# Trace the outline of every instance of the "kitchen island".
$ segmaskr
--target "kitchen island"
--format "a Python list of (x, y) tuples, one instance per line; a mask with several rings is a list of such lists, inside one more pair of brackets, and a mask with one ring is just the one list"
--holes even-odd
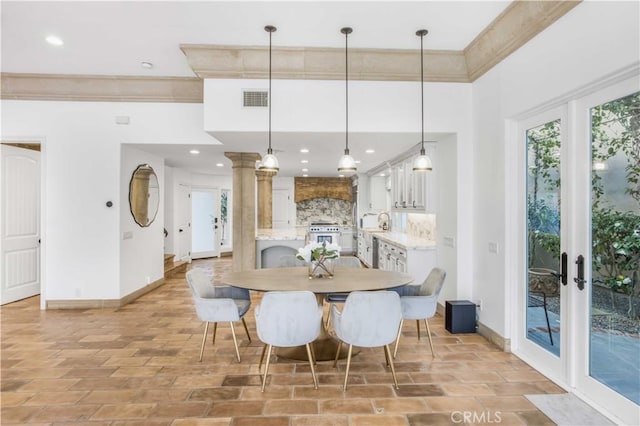
[(291, 255), (297, 253), (298, 248), (302, 248), (305, 244), (307, 236), (307, 227), (299, 227), (287, 229), (258, 229), (256, 235), (256, 269), (267, 268), (271, 268), (280, 266), (280, 257), (284, 255)]
[(414, 285), (419, 285), (424, 281), (433, 267), (437, 266), (437, 243), (433, 240), (412, 236), (405, 233), (391, 232), (375, 228), (371, 229), (360, 229), (358, 235), (358, 256), (367, 266), (384, 270), (409, 273), (415, 277)]

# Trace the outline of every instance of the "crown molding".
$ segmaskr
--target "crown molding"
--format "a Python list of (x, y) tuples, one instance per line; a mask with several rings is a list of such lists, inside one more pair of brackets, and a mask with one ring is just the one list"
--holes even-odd
[[(184, 44), (180, 46), (194, 72), (201, 78), (238, 79), (261, 79), (268, 78), (268, 47)], [(345, 76), (344, 49), (333, 48), (285, 47), (275, 47), (272, 53), (272, 79), (343, 80)], [(376, 49), (349, 49), (349, 80), (386, 81), (420, 81), (420, 50)], [(469, 82), (464, 55), (462, 51), (443, 51), (425, 50), (425, 81), (440, 82)]]
[(509, 55), (518, 49), (576, 6), (582, 1), (537, 1), (517, 0), (512, 3), (464, 49), (464, 53), (470, 81), (473, 82)]
[[(0, 99), (75, 101), (203, 103), (203, 78), (249, 79), (268, 78), (268, 48), (259, 46), (230, 46), (185, 44), (180, 47), (197, 77), (149, 77), (127, 76), (34, 74), (2, 73)], [(425, 50), (425, 81), (470, 83), (474, 81), (579, 4), (582, 0), (550, 1), (515, 0), (462, 51), (443, 51)], [(272, 79), (344, 80), (344, 48), (274, 47), (272, 56), (273, 64)], [(354, 80), (387, 81), (420, 81), (420, 50), (368, 49), (349, 49), (349, 79)]]
[(203, 103), (203, 81), (196, 77), (149, 77), (127, 76), (79, 75), (28, 74), (0, 73), (1, 89), (0, 99), (72, 101), (138, 102), (158, 102)]

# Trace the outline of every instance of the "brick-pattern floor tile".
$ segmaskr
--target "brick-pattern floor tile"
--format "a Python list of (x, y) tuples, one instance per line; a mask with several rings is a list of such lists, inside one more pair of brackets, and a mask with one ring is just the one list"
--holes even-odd
[[(259, 369), (258, 364), (263, 345), (257, 338), (253, 311), (263, 295), (252, 291), (252, 308), (245, 317), (253, 340), (249, 342), (240, 323), (236, 326), (242, 362), (237, 362), (229, 324), (220, 324), (214, 346), (210, 329), (203, 360), (199, 362), (203, 324), (197, 317), (185, 278), (168, 278), (164, 285), (118, 309), (97, 309), (40, 311), (40, 298), (34, 297), (3, 306), (0, 339), (2, 408), (0, 419), (3, 425), (94, 426), (236, 426), (249, 425), (298, 426), (423, 425), (451, 424), (456, 411), (503, 414), (502, 424), (550, 424), (550, 420), (522, 396), (531, 393), (560, 393), (564, 391), (512, 354), (503, 352), (475, 333), (451, 335), (445, 330), (443, 317), (437, 314), (430, 322), (436, 354), (433, 358), (422, 324), (420, 341), (413, 321), (405, 322), (395, 363), (400, 389), (394, 389), (392, 376), (381, 348), (358, 348), (352, 362), (347, 391), (342, 390), (346, 361), (341, 359), (336, 369), (331, 361), (316, 363), (319, 389), (314, 389), (308, 363), (278, 357), (276, 348), (270, 367), (265, 392), (261, 391), (263, 367)], [(202, 267), (213, 273), (214, 282), (220, 283), (222, 275), (232, 269), (230, 258), (193, 261), (191, 267)], [(490, 419), (477, 417), (473, 422), (480, 424)]]

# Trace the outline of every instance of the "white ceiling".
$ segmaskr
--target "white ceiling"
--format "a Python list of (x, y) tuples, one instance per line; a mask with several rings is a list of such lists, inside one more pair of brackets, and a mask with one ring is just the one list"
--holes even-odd
[[(242, 2), (188, 1), (156, 2), (144, 1), (112, 2), (75, 1), (55, 2), (5, 1), (1, 2), (1, 72), (23, 73), (171, 76), (195, 76), (178, 46), (186, 43), (266, 46), (269, 42), (263, 26), (270, 24), (279, 28), (273, 36), (273, 46), (344, 47), (344, 37), (339, 30), (346, 25), (355, 28), (349, 39), (349, 47), (405, 49), (419, 49), (419, 39), (415, 34), (416, 29), (427, 28), (430, 34), (425, 38), (425, 49), (442, 50), (463, 50), (510, 2), (506, 1), (318, 2)], [(222, 151), (264, 150), (265, 133), (253, 134), (232, 133), (215, 135), (224, 145), (209, 145), (201, 147), (199, 156), (189, 155), (187, 146), (139, 145), (138, 147), (165, 157), (167, 164), (213, 174), (230, 174), (230, 162), (222, 157)], [(325, 144), (344, 144), (344, 134), (274, 134), (284, 152), (278, 154), (282, 176), (302, 175), (299, 149), (301, 140), (313, 150), (312, 158), (319, 168), (310, 168), (312, 176), (323, 175), (336, 176), (337, 157), (333, 150), (320, 149)], [(366, 171), (414, 145), (419, 139), (417, 128), (415, 134), (394, 135), (350, 134), (350, 145), (375, 149), (375, 153), (360, 159), (359, 170)], [(52, 34), (64, 39), (64, 46), (56, 47), (45, 43), (45, 37)], [(150, 71), (139, 66), (142, 61), (152, 62), (155, 66)], [(225, 168), (215, 168), (219, 156)], [(426, 135), (431, 140), (439, 135)]]

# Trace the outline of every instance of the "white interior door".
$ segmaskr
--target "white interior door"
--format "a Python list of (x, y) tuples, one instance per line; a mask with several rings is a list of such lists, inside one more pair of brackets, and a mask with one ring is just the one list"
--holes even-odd
[(291, 195), (289, 189), (274, 189), (272, 193), (272, 229), (279, 229), (294, 227), (290, 222), (289, 213), (289, 207)]
[(190, 260), (191, 242), (191, 190), (190, 186), (183, 184), (178, 184), (178, 195), (176, 198), (176, 215), (175, 219), (176, 227), (176, 260)]
[(192, 218), (191, 222), (192, 226), (192, 239), (191, 258), (194, 259), (212, 257), (218, 257), (220, 245), (219, 242), (220, 220), (219, 213), (219, 191), (216, 189), (197, 188), (192, 190), (191, 197), (192, 205), (191, 212)]
[(40, 152), (6, 145), (0, 145), (2, 176), (1, 194), (2, 208), (0, 215), (1, 237), (1, 261), (2, 281), (0, 293), (0, 303), (4, 304), (39, 294), (41, 289), (40, 278)]

